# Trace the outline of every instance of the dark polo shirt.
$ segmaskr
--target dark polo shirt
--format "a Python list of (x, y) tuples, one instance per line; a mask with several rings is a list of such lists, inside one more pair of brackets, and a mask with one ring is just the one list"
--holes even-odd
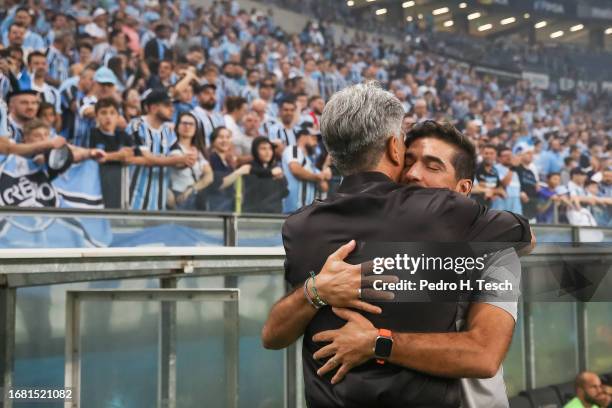
[[(285, 277), (293, 286), (303, 284), (311, 270), (318, 272), (332, 252), (352, 239), (369, 242), (456, 242), (467, 241), (490, 242), (529, 242), (531, 238), (528, 222), (523, 218), (508, 212), (490, 210), (470, 199), (445, 189), (427, 189), (395, 183), (382, 173), (368, 172), (345, 177), (337, 193), (322, 201), (316, 201), (288, 217), (283, 227), (283, 239), (286, 252)], [(312, 342), (312, 336), (321, 331), (340, 328), (346, 323), (334, 314), (329, 306), (319, 310), (305, 331), (302, 351), (306, 400), (309, 408), (330, 407), (440, 408), (459, 406), (461, 398), (459, 380), (436, 377), (391, 364), (379, 365), (372, 361), (352, 369), (342, 381), (333, 387), (330, 382), (333, 373), (323, 377), (316, 376), (316, 371), (323, 365), (311, 357), (323, 345)], [(446, 302), (412, 303), (384, 303), (382, 316), (364, 314), (377, 328), (386, 328), (399, 332), (455, 332), (456, 303)], [(359, 255), (355, 252), (346, 260), (351, 263), (360, 262)]]

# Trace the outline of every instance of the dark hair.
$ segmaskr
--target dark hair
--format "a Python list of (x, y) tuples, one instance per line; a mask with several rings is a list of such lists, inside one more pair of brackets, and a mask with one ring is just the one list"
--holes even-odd
[(267, 164), (272, 167), (276, 164), (276, 160), (273, 154), (271, 159), (269, 163), (263, 163), (258, 155), (258, 150), (259, 146), (263, 144), (267, 144), (271, 146), (273, 153), (274, 151), (274, 144), (266, 137), (259, 136), (253, 139), (251, 149), (251, 153), (253, 157), (253, 161), (260, 165)]
[(281, 109), (284, 104), (290, 104), (297, 107), (295, 99), (290, 97), (288, 97), (280, 101), (279, 106)]
[(214, 143), (214, 142), (219, 135), (222, 130), (226, 130), (227, 128), (224, 126), (219, 126), (214, 129), (210, 136), (210, 138), (211, 148)]
[(569, 165), (572, 161), (575, 161), (575, 159), (569, 156), (564, 158), (564, 163), (565, 165)]
[(94, 108), (96, 115), (102, 108), (114, 107), (117, 112), (119, 112), (119, 103), (114, 99), (116, 98), (108, 97), (107, 98), (103, 98), (97, 101)]
[(245, 104), (247, 104), (247, 100), (243, 97), (239, 96), (230, 96), (225, 99), (225, 106), (228, 113), (230, 113), (234, 112), (238, 110)]
[(448, 122), (439, 123), (432, 120), (427, 120), (422, 122), (414, 124), (408, 132), (405, 144), (408, 147), (417, 140), (424, 138), (435, 138), (443, 141), (455, 147), (455, 153), (451, 161), (456, 173), (456, 178), (474, 180), (476, 164), (476, 150), (474, 144), (464, 135)]
[(20, 27), (27, 30), (27, 26), (26, 28), (23, 24), (16, 22), (14, 22), (10, 24), (9, 27), (8, 32), (9, 30), (9, 33), (13, 26), (15, 26)]
[(549, 179), (554, 176), (558, 176), (561, 177), (561, 174), (558, 172), (552, 172), (547, 175), (547, 179)]
[[(195, 122), (196, 127), (194, 136), (192, 140), (192, 146), (194, 146), (199, 150), (201, 154), (206, 156), (206, 140), (203, 129), (195, 115), (190, 112), (186, 111), (180, 113), (177, 117), (175, 127), (177, 134), (178, 139), (178, 130), (180, 122), (184, 116), (189, 116), (193, 118)], [(211, 144), (213, 140), (213, 136), (211, 134)], [(215, 133), (217, 127), (213, 133)], [(218, 134), (214, 136), (216, 137)]]
[(504, 144), (502, 144), (497, 147), (497, 151), (498, 155), (501, 155), (502, 152), (508, 151), (512, 151), (512, 149), (508, 146)]
[(42, 116), (43, 112), (49, 109), (53, 110), (54, 114), (55, 113), (55, 109), (54, 105), (48, 102), (42, 101), (39, 105), (37, 116), (38, 117), (40, 118)]
[(46, 59), (46, 55), (39, 51), (33, 51), (28, 55), (27, 60), (27, 64), (29, 65), (34, 57), (41, 57)]
[(82, 48), (87, 48), (88, 50), (93, 51), (93, 46), (88, 42), (80, 42), (77, 48), (80, 50)]

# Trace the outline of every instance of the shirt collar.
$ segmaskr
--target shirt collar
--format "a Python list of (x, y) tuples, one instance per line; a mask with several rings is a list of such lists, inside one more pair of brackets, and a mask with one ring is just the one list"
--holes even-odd
[(344, 177), (339, 187), (338, 192), (343, 193), (352, 193), (364, 190), (368, 185), (376, 183), (395, 183), (388, 176), (381, 172), (373, 171), (368, 172), (361, 172)]

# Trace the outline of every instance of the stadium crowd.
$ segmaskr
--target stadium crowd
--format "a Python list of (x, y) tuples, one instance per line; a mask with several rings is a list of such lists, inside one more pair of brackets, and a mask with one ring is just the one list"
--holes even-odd
[[(339, 89), (365, 81), (377, 81), (396, 95), (405, 107), (404, 132), (414, 123), (429, 120), (451, 122), (476, 144), (478, 160), (472, 197), (493, 208), (512, 210), (540, 223), (567, 222), (577, 225), (612, 226), (612, 125), (610, 96), (579, 88), (571, 95), (539, 90), (523, 79), (510, 81), (477, 73), (469, 64), (442, 56), (426, 45), (427, 31), (415, 25), (412, 40), (390, 44), (375, 36), (344, 30), (340, 34), (330, 20), (312, 20), (298, 33), (286, 33), (276, 24), (273, 13), (241, 9), (237, 1), (216, 1), (209, 7), (198, 7), (185, 0), (166, 1), (80, 0), (7, 0), (0, 23), (0, 205), (59, 206), (63, 201), (99, 207), (145, 210), (170, 209), (289, 213), (336, 189), (340, 179), (321, 142), (318, 123), (326, 101)], [(99, 162), (99, 173), (78, 171), (78, 163), (90, 160)], [(52, 186), (54, 179), (79, 179), (72, 191)]]

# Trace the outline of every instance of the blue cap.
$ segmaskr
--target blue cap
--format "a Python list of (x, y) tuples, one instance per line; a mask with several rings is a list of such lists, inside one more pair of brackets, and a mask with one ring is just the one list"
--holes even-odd
[(95, 82), (112, 84), (116, 86), (118, 85), (118, 81), (114, 73), (107, 67), (103, 66), (98, 69), (95, 73), (93, 79)]

